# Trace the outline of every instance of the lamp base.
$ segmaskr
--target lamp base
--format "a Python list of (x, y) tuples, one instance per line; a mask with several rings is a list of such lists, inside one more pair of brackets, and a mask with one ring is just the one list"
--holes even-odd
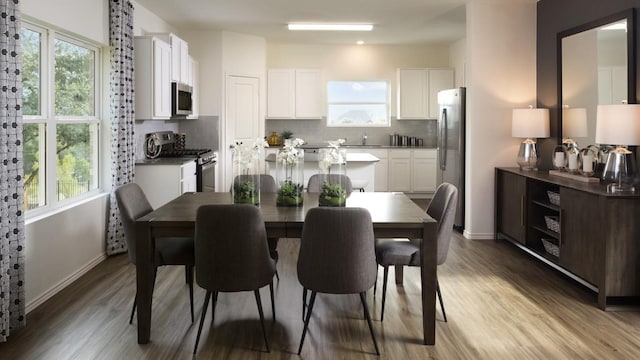
[(602, 176), (602, 180), (610, 182), (607, 186), (607, 192), (611, 193), (630, 192), (634, 192), (635, 189), (633, 184), (638, 173), (637, 170), (635, 158), (632, 153), (624, 147), (619, 147), (609, 152), (606, 164)]
[(517, 162), (521, 170), (526, 171), (536, 171), (538, 170), (537, 166), (539, 161), (537, 149), (535, 140), (529, 138), (521, 143), (519, 151), (517, 158)]
[(629, 184), (612, 183), (607, 185), (607, 192), (610, 193), (631, 193), (635, 192), (635, 188), (633, 185)]

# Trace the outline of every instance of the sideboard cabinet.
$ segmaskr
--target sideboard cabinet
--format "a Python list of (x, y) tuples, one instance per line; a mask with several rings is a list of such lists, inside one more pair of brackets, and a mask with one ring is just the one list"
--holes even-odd
[(516, 168), (496, 168), (496, 215), (495, 230), (496, 238), (506, 239), (525, 251), (598, 293), (599, 308), (606, 309), (640, 296), (640, 215), (640, 194), (608, 194), (604, 185), (596, 183), (585, 183), (552, 175), (545, 171), (521, 171)]

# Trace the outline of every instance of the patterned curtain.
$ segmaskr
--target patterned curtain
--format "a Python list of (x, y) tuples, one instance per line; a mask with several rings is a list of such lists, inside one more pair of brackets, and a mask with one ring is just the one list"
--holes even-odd
[(23, 203), (24, 197), (22, 132), (23, 128), (21, 107), (22, 103), (21, 51), (20, 32), (21, 26), (19, 0), (0, 0), (0, 158), (2, 165), (0, 172), (0, 342), (6, 342), (11, 331), (25, 325), (25, 315), (24, 266), (25, 254), (24, 245), (25, 237), (24, 228)]
[(117, 186), (134, 181), (135, 163), (134, 116), (133, 31), (133, 15), (134, 9), (130, 1), (124, 0), (110, 0), (110, 97), (111, 119), (111, 162), (112, 186), (110, 200), (110, 213), (107, 234), (107, 254), (110, 255), (127, 251), (122, 223), (115, 198), (114, 191)]

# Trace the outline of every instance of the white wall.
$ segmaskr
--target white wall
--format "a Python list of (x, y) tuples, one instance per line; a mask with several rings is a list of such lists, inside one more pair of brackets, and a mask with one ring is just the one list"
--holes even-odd
[[(26, 305), (27, 313), (49, 298), (104, 259), (105, 249), (106, 223), (109, 199), (108, 194), (110, 186), (104, 179), (109, 178), (109, 161), (104, 162), (103, 188), (108, 190), (103, 194), (73, 207), (62, 209), (48, 216), (35, 219), (27, 217), (25, 247), (26, 251), (25, 268)], [(109, 33), (108, 13), (108, 1), (100, 0), (29, 0), (21, 3), (23, 14), (27, 17), (39, 20), (94, 41), (104, 44), (103, 53), (108, 56), (109, 49), (107, 45)], [(159, 32), (167, 31), (172, 28), (166, 24), (162, 20), (134, 2), (135, 10), (134, 19), (136, 29)], [(108, 113), (108, 91), (103, 92), (103, 116)], [(106, 159), (110, 151), (108, 142), (104, 142), (102, 149)], [(109, 134), (108, 121), (104, 121), (103, 134)], [(103, 79), (108, 84), (108, 61)]]
[(454, 68), (454, 87), (466, 87), (467, 49), (467, 43), (466, 39), (460, 39), (450, 46), (449, 51), (449, 67)]
[(465, 237), (475, 239), (492, 239), (494, 235), (494, 198), (495, 166), (516, 166), (516, 157), (521, 139), (511, 138), (511, 116), (513, 108), (536, 104), (536, 1), (493, 0), (495, 1), (473, 1), (467, 5), (467, 104), (467, 116), (466, 187), (467, 205), (465, 211)]

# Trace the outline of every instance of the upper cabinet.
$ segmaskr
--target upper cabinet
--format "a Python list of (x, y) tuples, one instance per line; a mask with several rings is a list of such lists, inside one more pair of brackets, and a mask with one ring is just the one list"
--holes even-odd
[(155, 119), (162, 120), (171, 118), (171, 46), (159, 38), (152, 36), (137, 36), (134, 41), (135, 47), (135, 60), (134, 65), (136, 77), (135, 78), (136, 97), (135, 106), (135, 118), (138, 120), (146, 120)]
[(177, 82), (191, 85), (190, 66), (190, 62), (188, 44), (187, 42), (176, 35), (172, 33), (155, 33), (152, 35), (156, 36), (169, 43), (171, 47), (171, 70), (170, 74), (172, 82)]
[(323, 86), (322, 71), (318, 69), (268, 69), (267, 98), (267, 118), (290, 119), (320, 119), (323, 115)]
[(453, 88), (454, 84), (454, 74), (452, 69), (436, 69), (416, 68), (414, 69), (398, 69), (398, 120), (407, 119), (437, 119), (438, 113), (437, 93), (442, 90)]
[(192, 114), (187, 117), (191, 119), (199, 117), (199, 83), (198, 79), (199, 69), (199, 64), (193, 57), (189, 56), (189, 80), (188, 84), (192, 87)]

